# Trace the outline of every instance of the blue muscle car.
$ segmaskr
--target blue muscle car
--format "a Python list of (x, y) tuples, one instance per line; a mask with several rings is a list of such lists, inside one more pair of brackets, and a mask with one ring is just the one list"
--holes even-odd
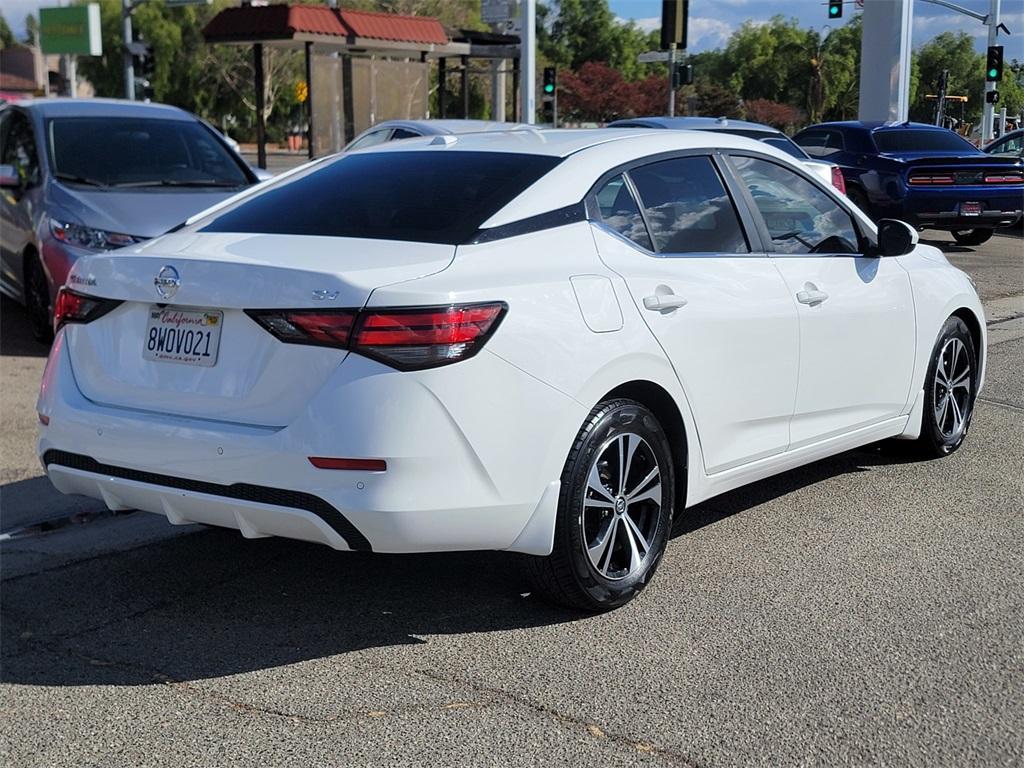
[(849, 121), (817, 124), (794, 135), (794, 141), (813, 157), (837, 163), (844, 174), (848, 197), (874, 218), (899, 218), (921, 229), (930, 228), (950, 231), (957, 242), (966, 245), (979, 245), (990, 238), (995, 228), (1011, 226), (1020, 219), (1024, 205), (1024, 165), (1020, 157), (993, 156), (981, 151), (948, 129), (921, 123), (889, 123)]

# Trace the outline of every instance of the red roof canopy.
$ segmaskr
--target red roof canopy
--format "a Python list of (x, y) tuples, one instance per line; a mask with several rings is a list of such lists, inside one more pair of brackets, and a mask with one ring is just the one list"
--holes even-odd
[(212, 19), (202, 31), (207, 42), (236, 42), (270, 40), (291, 40), (297, 35), (310, 35), (352, 37), (403, 43), (445, 45), (449, 43), (449, 39), (441, 23), (434, 17), (409, 16), (353, 10), (345, 11), (324, 6), (292, 5), (279, 4), (266, 6), (244, 6), (225, 9)]

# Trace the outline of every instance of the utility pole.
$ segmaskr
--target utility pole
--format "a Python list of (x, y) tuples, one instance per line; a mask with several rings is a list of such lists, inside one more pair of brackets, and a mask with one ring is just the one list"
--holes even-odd
[(134, 67), (132, 54), (128, 48), (133, 41), (132, 19), (131, 15), (134, 10), (134, 6), (130, 0), (122, 0), (121, 6), (123, 43), (122, 48), (125, 89), (125, 98), (133, 101), (135, 97), (134, 76)]
[(668, 84), (668, 117), (675, 117), (676, 85), (676, 59), (677, 45), (674, 41), (669, 44), (668, 57), (668, 67), (669, 71)]
[(521, 121), (532, 126), (536, 121), (536, 59), (535, 55), (536, 43), (536, 0), (521, 0), (521, 10), (520, 55), (522, 70), (520, 81), (522, 110)]

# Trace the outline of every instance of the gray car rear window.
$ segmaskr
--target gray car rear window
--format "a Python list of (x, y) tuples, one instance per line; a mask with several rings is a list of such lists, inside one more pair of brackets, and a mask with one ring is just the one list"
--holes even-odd
[(513, 153), (431, 150), (400, 152), (376, 152), (352, 154), (269, 189), (216, 216), (199, 231), (329, 236), (455, 244), (468, 242), (486, 220), (559, 163), (561, 158)]

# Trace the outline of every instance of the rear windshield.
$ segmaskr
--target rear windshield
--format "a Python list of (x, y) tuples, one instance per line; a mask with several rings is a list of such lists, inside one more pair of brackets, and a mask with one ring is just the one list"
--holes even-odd
[(240, 162), (211, 131), (197, 121), (126, 117), (53, 118), (48, 125), (50, 152), (55, 176), (65, 183), (90, 186), (130, 188), (179, 186), (184, 187), (237, 187), (251, 183)]
[(879, 151), (884, 153), (891, 152), (915, 152), (954, 151), (961, 152), (967, 150), (978, 151), (971, 144), (953, 132), (946, 130), (928, 130), (899, 129), (893, 130), (877, 131), (872, 135)]
[(486, 152), (432, 150), (420, 151), (375, 152), (351, 154), (255, 196), (215, 217), (200, 231), (328, 236), (456, 244), (468, 242), (482, 223), (561, 161), (548, 156)]

